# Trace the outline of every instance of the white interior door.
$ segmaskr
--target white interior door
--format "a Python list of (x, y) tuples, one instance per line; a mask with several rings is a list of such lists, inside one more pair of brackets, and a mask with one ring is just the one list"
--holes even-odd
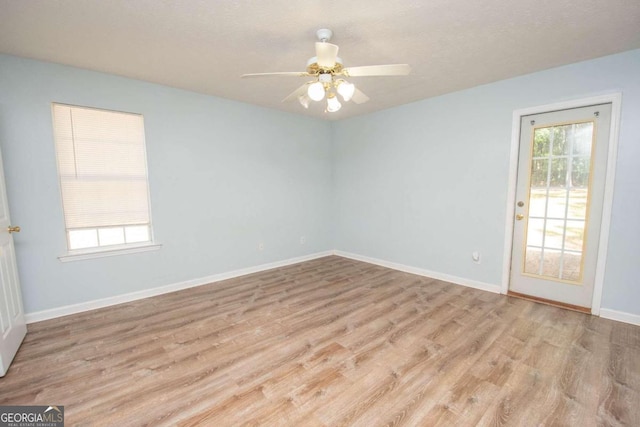
[(19, 227), (11, 226), (7, 201), (2, 159), (0, 154), (0, 289), (0, 377), (4, 376), (26, 334), (26, 328), (20, 286), (17, 271), (12, 233), (19, 231)]
[(588, 309), (592, 303), (604, 194), (611, 115), (611, 104), (598, 105), (544, 113), (522, 117), (520, 140), (513, 241), (509, 290), (516, 293)]

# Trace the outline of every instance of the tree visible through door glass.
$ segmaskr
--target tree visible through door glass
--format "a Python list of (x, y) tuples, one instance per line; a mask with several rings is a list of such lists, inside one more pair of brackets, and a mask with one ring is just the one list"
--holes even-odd
[(525, 274), (563, 280), (580, 284), (582, 279), (582, 262), (584, 247), (589, 195), (589, 181), (594, 133), (594, 123), (591, 121), (536, 128), (533, 135), (527, 224), (525, 240), (526, 244), (523, 270)]

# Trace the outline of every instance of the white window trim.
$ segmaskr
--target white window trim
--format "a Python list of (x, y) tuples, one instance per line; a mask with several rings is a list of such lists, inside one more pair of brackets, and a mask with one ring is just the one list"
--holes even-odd
[(66, 254), (58, 257), (60, 262), (70, 262), (84, 260), (101, 258), (122, 255), (160, 250), (163, 244), (151, 241), (140, 244), (105, 246), (98, 250), (95, 248), (90, 248), (90, 250), (82, 250), (70, 251)]

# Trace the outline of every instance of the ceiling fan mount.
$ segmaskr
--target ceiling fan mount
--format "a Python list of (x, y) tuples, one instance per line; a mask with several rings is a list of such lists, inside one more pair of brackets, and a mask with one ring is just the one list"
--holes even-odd
[(321, 42), (329, 42), (333, 34), (332, 30), (328, 29), (319, 29), (316, 33), (317, 39)]
[(297, 99), (303, 107), (308, 108), (311, 101), (319, 101), (326, 98), (327, 102), (326, 112), (337, 112), (341, 107), (337, 94), (345, 101), (353, 100), (357, 104), (366, 102), (370, 99), (351, 83), (346, 81), (343, 77), (378, 76), (399, 76), (409, 74), (411, 67), (407, 64), (394, 64), (352, 67), (344, 68), (342, 59), (337, 56), (339, 47), (328, 42), (334, 33), (328, 29), (320, 29), (315, 33), (319, 41), (315, 43), (316, 56), (308, 59), (305, 72), (280, 72), (245, 74), (241, 77), (288, 76), (313, 77), (313, 80), (307, 82), (286, 97), (283, 102)]

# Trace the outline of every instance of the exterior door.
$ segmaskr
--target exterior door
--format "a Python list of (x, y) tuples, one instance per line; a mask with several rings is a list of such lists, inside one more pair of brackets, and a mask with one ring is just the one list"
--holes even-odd
[(0, 157), (0, 289), (0, 377), (4, 376), (26, 334), (26, 328), (20, 286), (17, 271), (12, 233), (19, 231), (19, 227), (12, 226), (10, 221), (1, 155)]
[(516, 293), (586, 309), (591, 308), (593, 294), (604, 193), (611, 115), (611, 103), (521, 117), (520, 139), (510, 282), (509, 287), (510, 293)]

